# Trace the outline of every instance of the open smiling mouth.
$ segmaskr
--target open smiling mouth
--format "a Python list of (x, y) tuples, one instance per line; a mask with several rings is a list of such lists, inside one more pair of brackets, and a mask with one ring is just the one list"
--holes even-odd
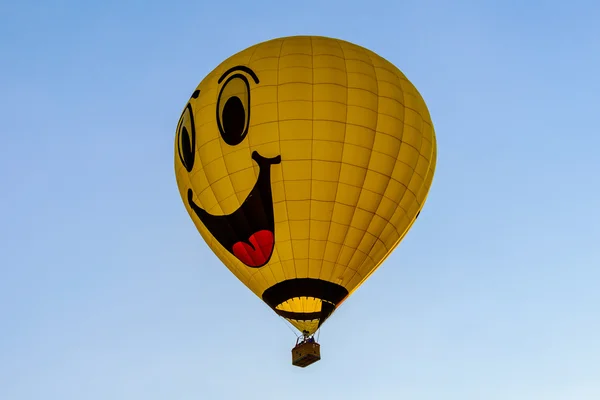
[[(208, 230), (221, 245), (248, 267), (259, 268), (267, 264), (271, 258), (275, 246), (274, 231), (274, 215), (271, 182), (271, 165), (281, 163), (281, 157), (266, 158), (254, 151), (251, 158), (259, 165), (259, 174), (256, 183), (240, 207), (232, 213), (227, 215), (212, 215), (197, 205), (193, 200), (193, 189), (188, 189), (188, 203)], [(332, 314), (337, 307), (348, 295), (348, 290), (342, 286), (325, 280), (310, 278), (293, 278), (278, 283), (265, 290), (262, 296), (263, 300), (279, 315), (289, 320), (302, 321), (309, 321), (318, 320), (318, 328)], [(291, 299), (307, 297), (321, 300), (320, 310), (309, 312), (286, 311), (279, 308)]]
[(221, 245), (242, 262), (249, 267), (258, 268), (268, 263), (272, 255), (275, 243), (274, 236), (274, 218), (272, 192), (270, 178), (270, 166), (281, 162), (281, 157), (267, 158), (254, 151), (251, 158), (256, 161), (259, 167), (258, 179), (250, 193), (239, 208), (229, 215), (214, 215), (210, 214), (193, 202), (193, 190), (188, 188), (188, 203), (208, 230)]

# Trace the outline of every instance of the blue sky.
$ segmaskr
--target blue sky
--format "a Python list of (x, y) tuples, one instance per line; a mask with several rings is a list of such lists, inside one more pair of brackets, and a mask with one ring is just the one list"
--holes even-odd
[[(5, 0), (0, 2), (0, 245), (0, 398), (4, 400), (217, 399), (597, 400), (600, 396), (600, 188), (599, 127), (600, 117), (600, 3), (593, 1), (313, 1), (293, 2), (265, 1), (109, 1), (100, 2)], [(438, 169), (427, 205), (403, 243), (384, 264), (326, 323), (320, 335), (324, 360), (304, 370), (291, 366), (289, 351), (296, 338), (289, 328), (223, 267), (197, 234), (180, 200), (173, 172), (173, 135), (180, 112), (197, 83), (224, 58), (256, 42), (292, 34), (332, 35), (368, 47), (397, 65), (418, 87), (431, 109), (439, 144)]]

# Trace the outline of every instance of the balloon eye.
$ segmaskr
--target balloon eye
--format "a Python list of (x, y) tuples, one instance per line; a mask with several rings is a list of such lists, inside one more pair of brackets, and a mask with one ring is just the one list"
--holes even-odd
[(235, 74), (226, 81), (221, 90), (217, 102), (217, 124), (221, 135), (224, 141), (229, 145), (234, 146), (242, 142), (247, 134), (249, 125), (250, 113), (250, 96), (249, 83), (246, 77), (240, 74)]
[(188, 172), (192, 171), (194, 165), (195, 155), (195, 148), (196, 136), (192, 109), (191, 104), (188, 103), (180, 118), (178, 125), (176, 138), (177, 142), (177, 148), (180, 160), (183, 165)]

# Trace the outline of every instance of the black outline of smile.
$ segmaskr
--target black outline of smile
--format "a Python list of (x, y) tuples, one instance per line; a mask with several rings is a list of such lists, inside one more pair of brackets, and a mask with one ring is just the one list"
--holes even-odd
[[(252, 159), (256, 161), (259, 167), (259, 173), (258, 178), (253, 188), (239, 208), (231, 214), (225, 215), (212, 215), (197, 205), (193, 200), (193, 190), (189, 188), (187, 194), (189, 205), (208, 230), (218, 242), (234, 256), (233, 249), (234, 244), (241, 242), (248, 244), (252, 249), (256, 250), (249, 240), (250, 236), (262, 230), (270, 231), (275, 239), (273, 202), (270, 178), (271, 172), (270, 166), (281, 163), (281, 157), (265, 158), (256, 151), (252, 152)], [(271, 251), (263, 264), (255, 266), (246, 265), (252, 268), (259, 268), (267, 264), (272, 256), (275, 244), (274, 242)]]

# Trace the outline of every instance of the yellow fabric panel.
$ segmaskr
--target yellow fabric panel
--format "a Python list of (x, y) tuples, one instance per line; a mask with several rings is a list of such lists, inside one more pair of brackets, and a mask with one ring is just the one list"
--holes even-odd
[[(314, 278), (341, 285), (351, 294), (379, 265), (398, 244), (410, 228), (424, 204), (433, 179), (437, 152), (434, 128), (425, 102), (415, 87), (395, 66), (371, 51), (344, 41), (322, 37), (298, 36), (277, 39), (255, 45), (227, 59), (203, 79), (188, 103), (193, 113), (195, 143), (191, 142), (182, 129), (192, 130), (191, 123), (184, 112), (179, 124), (175, 142), (175, 173), (182, 199), (201, 236), (230, 271), (259, 297), (276, 283), (295, 278)], [(253, 192), (262, 168), (253, 157), (254, 152), (269, 159), (281, 156), (281, 163), (270, 165), (274, 233), (272, 254), (265, 266), (250, 267), (222, 245), (200, 219), (188, 201), (188, 189), (192, 190), (193, 203), (215, 216), (234, 214)], [(304, 297), (291, 299), (278, 306), (279, 310), (307, 313), (319, 312), (322, 300)], [(318, 321), (291, 321), (298, 329), (313, 332), (318, 328)], [(194, 155), (193, 167), (189, 172), (182, 156), (192, 144)], [(226, 140), (218, 124), (229, 124), (227, 132), (247, 131)], [(245, 120), (227, 119), (225, 114), (239, 112), (239, 106), (245, 110)], [(258, 84), (247, 69), (234, 71), (220, 81), (223, 73), (236, 66), (248, 68), (257, 78)], [(235, 96), (237, 103), (227, 101)]]

